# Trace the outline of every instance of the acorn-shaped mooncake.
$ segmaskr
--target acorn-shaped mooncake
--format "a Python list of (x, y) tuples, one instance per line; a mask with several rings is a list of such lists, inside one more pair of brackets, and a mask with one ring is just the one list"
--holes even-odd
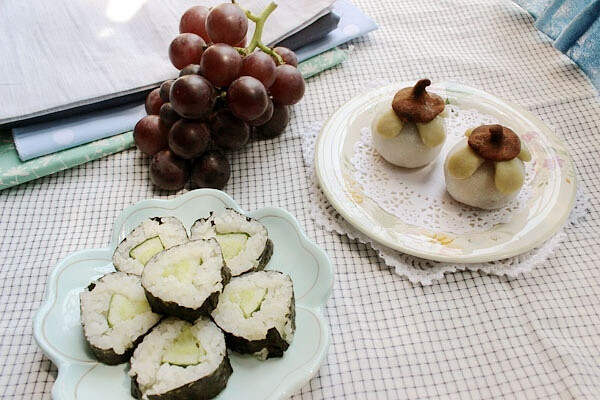
[(393, 164), (401, 167), (414, 168), (423, 166), (431, 162), (440, 152), (446, 137), (446, 128), (442, 114), (445, 107), (443, 99), (438, 95), (426, 92), (426, 87), (431, 84), (430, 79), (421, 79), (414, 86), (402, 89), (395, 94), (391, 105), (378, 112), (372, 123), (372, 134), (374, 148), (384, 159)]
[(455, 200), (471, 206), (489, 210), (503, 207), (517, 196), (523, 186), (525, 178), (525, 162), (531, 161), (531, 154), (514, 131), (504, 126), (497, 125), (483, 125), (467, 133), (468, 138), (455, 145), (448, 154), (444, 166), (445, 179), (447, 191)]

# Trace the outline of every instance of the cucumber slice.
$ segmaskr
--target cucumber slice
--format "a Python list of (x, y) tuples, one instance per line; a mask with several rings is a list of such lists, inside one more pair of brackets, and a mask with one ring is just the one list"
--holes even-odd
[(129, 256), (137, 260), (144, 265), (155, 255), (161, 251), (165, 249), (163, 244), (158, 236), (147, 239), (138, 245), (131, 250)]
[(249, 235), (245, 233), (229, 233), (227, 234), (217, 234), (216, 239), (219, 244), (221, 248), (224, 260), (227, 262), (231, 259), (239, 254), (244, 248), (248, 239)]
[(184, 259), (177, 262), (169, 264), (170, 265), (166, 266), (162, 273), (163, 277), (171, 276), (175, 276), (175, 278), (181, 282), (192, 282), (194, 274), (197, 268), (201, 263), (195, 260), (189, 259)]
[(262, 302), (263, 302), (266, 296), (268, 291), (266, 288), (262, 288), (255, 287), (232, 293), (230, 299), (233, 302), (239, 305), (246, 319), (251, 317), (254, 312), (260, 310)]
[(108, 324), (111, 328), (121, 322), (132, 319), (137, 315), (150, 311), (150, 306), (146, 299), (134, 301), (120, 294), (113, 294), (110, 299), (107, 317)]
[(186, 326), (165, 351), (162, 356), (162, 363), (168, 363), (172, 365), (185, 366), (197, 365), (202, 362), (206, 355), (206, 351), (199, 342), (197, 338), (193, 334), (190, 326)]

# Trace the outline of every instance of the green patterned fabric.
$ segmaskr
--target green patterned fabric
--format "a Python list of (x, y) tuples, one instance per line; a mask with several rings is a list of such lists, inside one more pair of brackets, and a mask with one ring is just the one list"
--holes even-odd
[(325, 70), (342, 63), (347, 58), (347, 52), (336, 48), (333, 49), (306, 60), (299, 64), (298, 67), (305, 79), (315, 75)]
[[(0, 190), (45, 176), (128, 149), (134, 145), (132, 132), (128, 132), (117, 135), (44, 156), (24, 162), (19, 159), (10, 132), (0, 132)], [(344, 61), (346, 57), (346, 52), (336, 48), (299, 63), (298, 67), (306, 79)]]
[(133, 146), (133, 132), (128, 132), (99, 140), (24, 162), (19, 159), (10, 133), (5, 131), (0, 134), (0, 190), (79, 165), (124, 150)]

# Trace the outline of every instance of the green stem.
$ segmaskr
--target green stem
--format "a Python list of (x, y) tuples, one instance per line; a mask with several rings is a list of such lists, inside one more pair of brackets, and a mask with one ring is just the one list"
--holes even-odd
[(258, 16), (245, 9), (246, 16), (255, 23), (255, 30), (252, 38), (249, 45), (246, 49), (247, 54), (251, 54), (257, 47), (261, 49), (264, 52), (272, 56), (277, 60), (278, 64), (282, 64), (283, 62), (282, 58), (270, 48), (266, 46), (262, 42), (262, 36), (264, 25), (269, 15), (277, 8), (277, 3), (271, 2)]
[(238, 52), (242, 57), (246, 57), (244, 56), (248, 55), (246, 48), (238, 47), (234, 47), (234, 49), (238, 51)]

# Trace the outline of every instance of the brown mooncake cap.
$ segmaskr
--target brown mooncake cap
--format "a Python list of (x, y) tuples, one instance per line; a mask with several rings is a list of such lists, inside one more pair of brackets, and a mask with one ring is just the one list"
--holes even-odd
[(426, 87), (432, 83), (429, 79), (421, 79), (416, 83), (414, 87), (409, 87), (399, 90), (395, 95), (392, 102), (392, 108), (401, 120), (405, 122), (410, 121), (421, 123), (428, 123), (444, 110), (444, 101), (440, 96), (426, 91)]
[(521, 143), (519, 138), (513, 130), (498, 124), (493, 125), (483, 125), (474, 129), (468, 139), (468, 145), (480, 156), (487, 160), (498, 162), (511, 160), (519, 155), (521, 148)]

